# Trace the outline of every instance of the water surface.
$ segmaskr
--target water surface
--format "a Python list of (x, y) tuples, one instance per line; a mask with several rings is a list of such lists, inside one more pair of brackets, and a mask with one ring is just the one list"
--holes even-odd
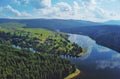
[(87, 36), (72, 34), (70, 34), (69, 40), (72, 42), (74, 42), (78, 44), (86, 49), (87, 49), (87, 53), (85, 54), (81, 57), (77, 58), (69, 57), (64, 57), (76, 64), (79, 69), (84, 72), (85, 75), (84, 75), (82, 79), (120, 79), (120, 53), (117, 52), (106, 47), (96, 44), (96, 42), (94, 40)]

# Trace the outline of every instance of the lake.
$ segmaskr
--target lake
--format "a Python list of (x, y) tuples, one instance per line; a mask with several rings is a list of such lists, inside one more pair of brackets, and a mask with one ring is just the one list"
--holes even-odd
[(81, 57), (75, 58), (67, 56), (69, 57), (64, 57), (66, 58), (75, 64), (76, 64), (76, 65), (84, 74), (84, 76), (82, 76), (82, 79), (120, 79), (120, 53), (117, 52), (106, 47), (96, 44), (96, 41), (95, 41), (89, 37), (87, 36), (74, 34), (70, 34), (70, 37), (68, 39), (72, 42), (74, 42), (83, 47), (86, 49), (87, 49), (87, 53), (86, 53)]

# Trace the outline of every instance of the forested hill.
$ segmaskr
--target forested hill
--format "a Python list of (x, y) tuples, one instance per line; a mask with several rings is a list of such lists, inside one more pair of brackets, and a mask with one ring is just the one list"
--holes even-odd
[(60, 55), (79, 56), (81, 56), (81, 53), (84, 53), (85, 51), (86, 50), (74, 43), (72, 43), (68, 40), (68, 36), (70, 36), (63, 33), (53, 32), (52, 31), (40, 28), (39, 29), (35, 28), (5, 28), (1, 27), (0, 30), (0, 79), (62, 79), (69, 75), (70, 74), (75, 72), (76, 70), (76, 66), (69, 61), (58, 56)]
[(68, 75), (74, 72), (76, 68), (75, 65), (74, 65), (69, 61), (65, 59), (63, 59), (57, 56), (53, 55), (49, 55), (41, 53), (40, 54), (38, 53), (34, 53), (30, 51), (23, 49), (20, 50), (12, 47), (13, 46), (9, 45), (9, 42), (4, 40), (0, 39), (0, 79), (62, 79)]
[(34, 28), (2, 28), (1, 26), (0, 31), (0, 38), (4, 40), (9, 42), (11, 44), (17, 46), (15, 47), (20, 46), (18, 47), (24, 48), (29, 50), (33, 49), (31, 50), (38, 53), (44, 52), (43, 53), (53, 54), (62, 55), (79, 56), (82, 55), (80, 54), (86, 51), (81, 47), (74, 43), (71, 43), (68, 39), (68, 35), (67, 35), (63, 33), (57, 33), (56, 31), (56, 33), (49, 30), (38, 28), (40, 29)]

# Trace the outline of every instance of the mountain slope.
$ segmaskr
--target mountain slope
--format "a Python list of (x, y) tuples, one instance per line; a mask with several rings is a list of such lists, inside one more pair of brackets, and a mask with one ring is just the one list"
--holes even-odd
[(115, 25), (120, 25), (120, 20), (112, 20), (104, 22), (103, 21), (104, 24)]
[(0, 23), (1, 23), (16, 22), (26, 24), (25, 28), (26, 27), (37, 28), (42, 27), (52, 29), (60, 29), (65, 28), (63, 29), (68, 28), (74, 28), (82, 26), (87, 26), (100, 25), (100, 23), (90, 22), (90, 21), (76, 20), (64, 20), (60, 19), (62, 20), (58, 19), (0, 19)]
[(57, 56), (53, 55), (49, 55), (41, 53), (42, 54), (37, 53), (34, 53), (27, 50), (21, 50), (14, 48), (10, 45), (6, 44), (6, 45), (1, 43), (1, 41), (2, 41), (6, 42), (4, 40), (0, 40), (0, 79), (62, 79), (68, 75), (74, 72), (76, 68), (75, 69), (75, 65), (74, 65), (69, 61), (65, 59), (63, 59)]

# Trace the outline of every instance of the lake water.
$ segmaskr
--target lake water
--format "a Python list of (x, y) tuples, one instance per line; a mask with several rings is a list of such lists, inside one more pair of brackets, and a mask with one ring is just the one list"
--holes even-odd
[[(37, 52), (32, 48), (23, 48), (31, 51), (34, 53)], [(20, 46), (12, 45), (12, 47), (19, 49), (21, 49), (21, 47)]]
[(87, 36), (72, 34), (70, 34), (69, 40), (72, 42), (74, 42), (83, 47), (86, 49), (87, 49), (87, 53), (85, 54), (81, 57), (76, 58), (70, 57), (64, 57), (71, 61), (82, 71), (83, 71), (84, 75), (81, 79), (120, 79), (120, 53), (117, 52), (106, 47), (96, 44), (96, 42), (94, 40)]

